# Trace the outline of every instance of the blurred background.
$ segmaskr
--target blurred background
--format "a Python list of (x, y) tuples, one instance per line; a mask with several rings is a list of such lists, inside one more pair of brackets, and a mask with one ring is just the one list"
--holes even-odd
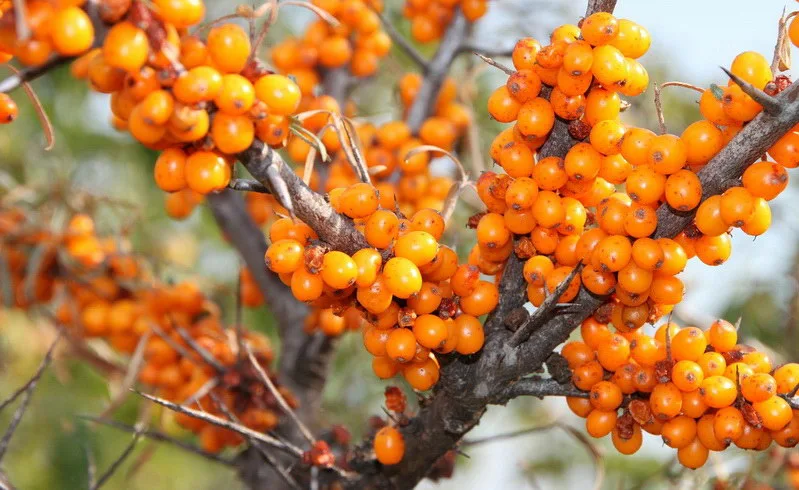
[[(116, 233), (132, 221), (131, 238), (135, 249), (161, 263), (161, 279), (195, 278), (232, 316), (238, 257), (223, 241), (208, 210), (201, 207), (183, 222), (172, 221), (163, 212), (163, 197), (151, 180), (155, 154), (110, 127), (107, 96), (89, 92), (84, 84), (71, 79), (65, 66), (33, 84), (56, 128), (56, 149), (44, 153), (41, 127), (21, 93), (14, 94), (22, 110), (17, 122), (0, 130), (0, 196), (13, 190), (16, 181), (38, 190), (54, 185), (63, 192), (84, 192), (112, 197), (133, 206), (99, 208), (100, 231)], [(733, 258), (714, 269), (693, 260), (683, 275), (687, 288), (686, 300), (674, 311), (677, 322), (706, 327), (716, 318), (743, 319), (741, 333), (744, 340), (772, 353), (776, 363), (799, 359), (799, 302), (797, 298), (799, 214), (793, 212), (799, 189), (794, 185), (772, 202), (774, 226), (756, 241), (741, 233), (733, 234)], [(2, 466), (19, 489), (86, 489), (87, 447), (102, 469), (118, 455), (130, 437), (113, 429), (89, 427), (74, 416), (101, 413), (110, 399), (114, 385), (83, 362), (60, 358), (43, 378)], [(653, 82), (678, 80), (705, 87), (712, 83), (727, 83), (718, 65), (728, 65), (737, 53), (753, 49), (771, 59), (780, 15), (787, 1), (709, 0), (670, 0), (650, 1), (620, 0), (615, 14), (635, 20), (650, 30), (654, 44), (642, 60)], [(556, 428), (509, 439), (465, 447), (452, 480), (422, 483), (421, 488), (570, 488), (592, 484), (596, 465), (590, 449), (566, 430)], [(755, 456), (735, 450), (713, 455), (704, 470), (681, 473), (672, 462), (674, 451), (663, 447), (661, 440), (648, 435), (643, 449), (633, 457), (618, 456), (608, 440), (595, 441), (606, 471), (604, 488), (703, 488), (714, 478), (752, 469), (754, 477), (779, 485), (779, 477), (769, 472), (769, 454)], [(105, 488), (189, 489), (238, 488), (232, 471), (168, 446), (143, 442)], [(364, 432), (368, 415), (381, 414), (382, 393), (387, 383), (374, 378), (359, 334), (347, 334), (340, 343), (333, 373), (325, 390), (324, 424), (345, 424), (357, 438)], [(528, 35), (544, 40), (556, 25), (575, 22), (584, 13), (584, 1), (496, 0), (474, 28), (473, 45), (492, 50), (511, 48), (517, 39)], [(0, 311), (0, 400), (26, 380), (34, 372), (54, 334), (52, 328), (17, 311)], [(563, 400), (516, 400), (506, 407), (492, 407), (469, 439), (561, 422), (581, 429), (583, 421), (571, 415)], [(360, 84), (355, 99), (361, 113), (378, 124), (400, 114), (393, 84), (412, 64), (396, 49), (379, 75)], [(488, 119), (484, 104), (492, 90), (506, 80), (501, 72), (487, 67), (475, 69), (479, 62), (464, 54), (452, 69), (465, 86), (462, 92), (473, 101), (485, 150), (502, 125)], [(671, 87), (664, 91), (665, 119), (670, 132), (678, 134), (698, 116), (697, 92)], [(622, 117), (626, 122), (656, 128), (651, 87)], [(285, 8), (270, 38), (300, 33), (310, 14), (302, 9)], [(274, 335), (270, 314), (262, 308), (244, 312), (247, 326)], [(464, 255), (472, 245), (462, 226), (452, 225), (449, 238)], [(389, 15), (406, 35), (410, 26), (402, 17), (400, 0), (385, 0)], [(209, 19), (233, 12), (237, 3), (209, 0)], [(118, 420), (135, 421), (137, 401), (130, 399), (117, 415)], [(11, 410), (0, 414), (0, 431), (7, 426)], [(167, 432), (182, 435), (167, 419)], [(463, 220), (470, 211), (460, 208), (456, 218)], [(435, 47), (421, 47), (429, 54)]]

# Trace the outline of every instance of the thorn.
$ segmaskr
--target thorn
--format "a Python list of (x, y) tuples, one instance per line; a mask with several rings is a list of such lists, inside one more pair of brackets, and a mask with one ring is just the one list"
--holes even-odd
[(733, 82), (737, 84), (745, 94), (749, 95), (752, 99), (759, 103), (768, 114), (773, 115), (777, 115), (781, 113), (783, 108), (779, 100), (774, 97), (767, 94), (739, 77), (724, 67), (721, 68)]

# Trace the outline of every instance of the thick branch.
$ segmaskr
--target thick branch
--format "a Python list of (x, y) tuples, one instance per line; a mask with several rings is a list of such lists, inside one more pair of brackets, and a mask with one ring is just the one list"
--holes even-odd
[(333, 249), (343, 251), (350, 254), (368, 246), (363, 235), (356, 230), (352, 222), (335, 211), (325, 199), (307, 186), (294, 171), (275, 151), (261, 142), (256, 140), (250, 148), (239, 154), (239, 159), (254, 178), (263, 184), (269, 186), (268, 170), (271, 165), (277, 168), (280, 176), (288, 188), (296, 215), (318, 233), (321, 240), (330, 245)]
[(614, 11), (617, 1), (618, 0), (589, 0), (587, 6), (586, 17), (594, 13), (599, 12), (608, 12), (612, 13)]
[(457, 9), (445, 34), (433, 58), (429, 61), (423, 82), (412, 104), (409, 109), (406, 122), (414, 134), (418, 132), (423, 122), (432, 114), (438, 94), (454, 59), (460, 51), (466, 39), (469, 28), (469, 23), (459, 9)]

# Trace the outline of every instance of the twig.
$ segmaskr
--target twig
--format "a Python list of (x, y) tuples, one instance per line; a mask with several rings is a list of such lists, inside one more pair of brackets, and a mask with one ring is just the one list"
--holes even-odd
[(558, 301), (560, 297), (568, 288), (573, 280), (582, 270), (583, 264), (580, 262), (543, 302), (527, 320), (514, 334), (510, 340), (510, 345), (515, 347), (526, 341), (533, 332), (546, 322), (549, 317), (559, 305)]
[(104, 474), (100, 476), (95, 485), (91, 486), (89, 490), (99, 490), (113, 475), (125, 460), (133, 451), (141, 436), (141, 428), (136, 427), (132, 439), (120, 455), (111, 464)]
[(22, 394), (32, 389), (37, 383), (52, 360), (55, 348), (62, 336), (62, 330), (60, 330), (48, 349), (44, 357), (33, 376), (25, 383), (0, 404), (0, 411), (13, 402)]
[(254, 439), (298, 457), (302, 457), (302, 450), (290, 443), (284, 442), (270, 436), (263, 434), (257, 432), (244, 426), (230, 422), (208, 413), (182, 406), (161, 398), (155, 396), (140, 392), (134, 389), (133, 392), (153, 402), (163, 406), (173, 411), (185, 414), (209, 423), (216, 426), (233, 431), (245, 437)]
[(218, 372), (224, 372), (226, 369), (216, 358), (203, 347), (198, 344), (184, 328), (176, 324), (173, 324), (173, 328), (178, 334), (201, 358)]
[(254, 192), (266, 194), (271, 194), (270, 189), (264, 185), (254, 180), (250, 179), (235, 178), (230, 180), (228, 187), (233, 190), (250, 192)]
[(153, 332), (148, 331), (140, 338), (132, 356), (131, 356), (127, 371), (122, 382), (122, 387), (118, 394), (111, 401), (106, 409), (101, 413), (101, 417), (107, 417), (123, 404), (129, 394), (129, 389), (134, 386), (138, 375), (142, 365), (147, 344)]
[(41, 76), (47, 73), (54, 68), (62, 64), (69, 62), (73, 58), (58, 56), (54, 56), (42, 65), (30, 67), (24, 69), (0, 81), (0, 93), (9, 93), (22, 85), (23, 83), (32, 81)]
[[(189, 443), (175, 439), (159, 431), (150, 429), (140, 431), (141, 436), (160, 442), (165, 442), (198, 455), (212, 461), (229, 466), (233, 464), (232, 461), (215, 454), (207, 452)], [(82, 415), (78, 415), (79, 418), (128, 432), (135, 433), (137, 429), (135, 427), (112, 420), (92, 416)]]
[(260, 379), (273, 395), (284, 412), (291, 418), (307, 441), (312, 445), (316, 442), (313, 435), (289, 405), (267, 374), (260, 365), (254, 355), (248, 344), (245, 348), (250, 362), (255, 369)]
[(489, 65), (499, 69), (509, 76), (514, 74), (516, 71), (504, 65), (485, 55), (475, 51), (473, 51), (473, 54), (479, 57), (483, 61)]
[(451, 65), (465, 41), (469, 28), (469, 24), (460, 9), (456, 8), (452, 19), (446, 32), (441, 41), (435, 54), (428, 64), (428, 68), (421, 86), (413, 102), (408, 111), (406, 121), (413, 134), (417, 134), (424, 120), (431, 114), (431, 109), (435, 104), (441, 86), (445, 79)]
[(691, 89), (700, 93), (704, 93), (704, 89), (695, 85), (690, 84), (685, 82), (675, 81), (663, 82), (665, 83), (660, 84), (660, 89), (672, 86)]
[(374, 10), (377, 15), (379, 16), (385, 31), (396, 45), (419, 67), (426, 71), (428, 67), (428, 62), (416, 48), (412, 45), (408, 39), (399, 32), (391, 21), (385, 17), (385, 15)]
[(239, 159), (256, 180), (262, 183), (269, 182), (269, 172), (279, 172), (278, 178), (283, 184), (293, 197), (294, 209), (298, 217), (316, 231), (322, 240), (330, 245), (333, 249), (351, 253), (364, 248), (369, 248), (362, 234), (355, 229), (353, 224), (338, 213), (326, 202), (324, 198), (310, 189), (302, 181), (274, 150), (257, 140), (250, 148), (239, 155)]
[(217, 386), (219, 382), (219, 378), (215, 377), (205, 382), (202, 386), (185, 400), (182, 405), (186, 406), (190, 406), (196, 402), (200, 400), (207, 395)]
[(654, 97), (654, 103), (659, 126), (660, 134), (666, 134), (667, 131), (661, 97), (661, 84), (655, 83), (653, 87)]
[(753, 85), (739, 77), (724, 67), (720, 67), (730, 79), (738, 85), (744, 93), (748, 95), (756, 102), (763, 106), (764, 111), (771, 115), (776, 116), (783, 110), (783, 105), (774, 97), (753, 86)]
[(506, 389), (507, 399), (511, 399), (520, 396), (532, 396), (540, 398), (551, 396), (559, 396), (581, 398), (588, 398), (589, 393), (578, 389), (570, 383), (564, 384), (559, 383), (553, 379), (542, 379), (535, 377), (528, 377), (520, 380)]
[(36, 385), (36, 383), (32, 383), (24, 393), (21, 403), (14, 413), (10, 423), (0, 442), (0, 459), (1, 461), (6, 452), (11, 439), (13, 436), (26, 411), (32, 395), (33, 389)]
[(84, 446), (85, 453), (87, 461), (87, 472), (88, 488), (94, 488), (96, 484), (96, 462), (92, 451), (90, 446), (87, 442)]

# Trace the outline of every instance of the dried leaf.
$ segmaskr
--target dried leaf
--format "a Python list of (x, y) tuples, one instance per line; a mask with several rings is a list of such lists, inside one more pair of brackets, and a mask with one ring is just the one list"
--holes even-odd
[(286, 0), (281, 2), (278, 8), (285, 6), (291, 5), (300, 7), (305, 8), (315, 13), (323, 20), (329, 24), (333, 27), (340, 27), (340, 22), (336, 18), (326, 11), (320, 8), (315, 5), (308, 2), (299, 1), (291, 0)]
[(339, 113), (331, 113), (332, 124), (347, 159), (353, 169), (361, 182), (370, 183), (371, 181), (365, 161), (361, 153), (360, 149), (353, 136), (354, 130), (350, 131), (351, 122), (347, 123)]
[[(52, 150), (55, 144), (55, 140), (54, 129), (47, 115), (45, 110), (29, 82), (22, 82), (22, 86), (26, 94), (33, 104), (36, 114), (42, 126), (47, 144), (44, 148), (45, 152)], [(9, 64), (4, 65), (18, 75), (20, 72), (16, 68)]]
[(299, 124), (292, 124), (290, 127), (291, 132), (300, 138), (318, 151), (323, 161), (329, 161), (330, 157), (325, 146), (317, 136)]
[(459, 159), (451, 153), (437, 146), (431, 145), (421, 145), (408, 151), (404, 158), (406, 161), (416, 155), (423, 152), (433, 152), (442, 153), (449, 157), (455, 164), (458, 174), (458, 178), (449, 191), (445, 199), (443, 208), (441, 213), (447, 223), (454, 212), (460, 192), (469, 185), (468, 175)]

